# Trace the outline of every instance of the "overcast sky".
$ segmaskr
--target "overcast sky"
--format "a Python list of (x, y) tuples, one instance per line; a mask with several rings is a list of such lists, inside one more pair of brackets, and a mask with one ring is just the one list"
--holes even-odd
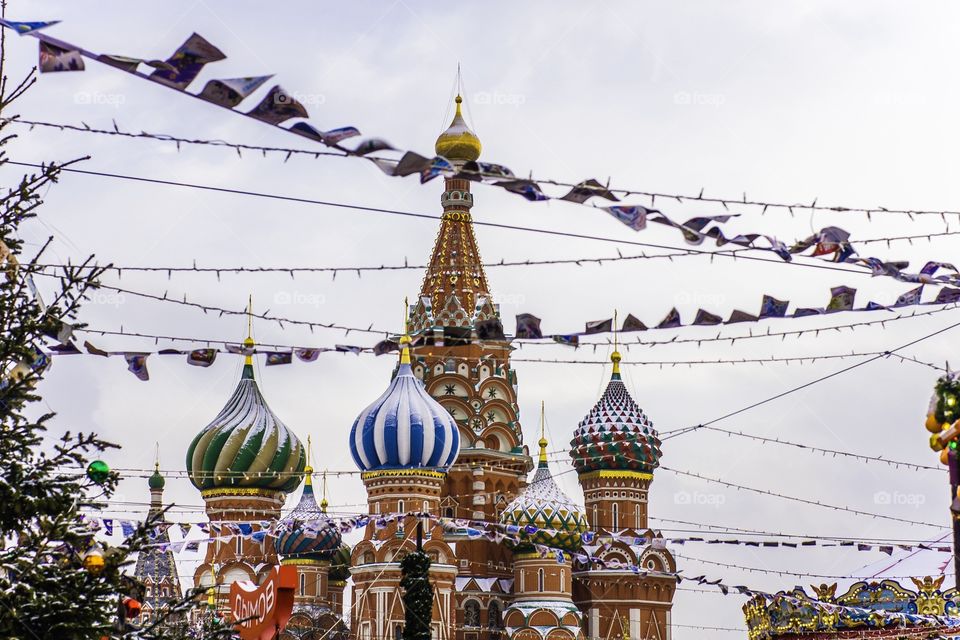
[[(960, 7), (952, 3), (835, 2), (531, 3), (292, 3), (267, 7), (255, 2), (43, 2), (13, 2), (7, 11), (11, 19), (64, 21), (47, 33), (98, 52), (164, 59), (195, 30), (221, 48), (229, 58), (206, 68), (192, 91), (209, 79), (272, 73), (287, 90), (303, 96), (315, 127), (351, 126), (427, 155), (449, 119), (457, 64), (462, 65), (468, 119), (484, 143), (483, 159), (508, 165), (518, 174), (572, 181), (594, 177), (629, 189), (790, 202), (897, 208), (958, 209), (956, 27)], [(436, 234), (437, 222), (69, 174), (48, 191), (40, 218), (22, 229), (31, 249), (53, 234), (49, 258), (79, 260), (90, 254), (117, 265), (354, 266), (426, 262)], [(941, 538), (948, 527), (949, 486), (944, 471), (913, 471), (701, 431), (664, 442), (662, 463), (667, 467), (811, 500), (941, 525), (944, 529), (886, 521), (734, 490), (660, 469), (651, 490), (652, 527), (691, 529), (659, 518), (795, 534), (922, 540)], [(826, 305), (832, 285), (856, 286), (859, 302), (891, 303), (911, 286), (888, 279), (768, 263), (689, 257), (580, 266), (489, 268), (488, 277), (509, 331), (518, 312), (541, 316), (545, 332), (569, 333), (618, 309), (655, 325), (675, 305), (689, 322), (699, 306), (727, 317), (734, 308), (756, 313), (764, 292), (805, 307)], [(89, 156), (88, 169), (439, 215), (441, 183), (391, 178), (359, 160), (270, 156), (208, 148), (21, 127), (10, 157), (28, 162)], [(702, 423), (865, 359), (659, 368), (630, 362), (830, 355), (888, 350), (960, 321), (960, 311), (947, 312), (839, 333), (628, 349), (624, 369), (630, 391), (661, 431)], [(183, 471), (186, 447), (225, 403), (239, 378), (241, 359), (222, 355), (210, 369), (191, 367), (181, 358), (152, 356), (149, 383), (128, 374), (122, 358), (59, 358), (41, 389), (60, 429), (94, 430), (124, 447), (106, 458), (113, 467), (151, 469), (157, 440), (163, 469)], [(891, 359), (876, 362), (716, 424), (726, 429), (921, 464), (938, 464), (922, 424), (936, 371)], [(88, 60), (86, 73), (45, 74), (14, 110), (26, 119), (265, 145), (312, 148), (307, 142)], [(419, 293), (421, 271), (337, 275), (126, 275), (119, 286), (239, 310), (252, 293), (256, 311), (315, 322), (399, 330), (403, 297)], [(354, 417), (388, 385), (394, 357), (324, 354), (315, 362), (257, 370), (272, 410), (301, 437), (315, 441), (314, 467), (352, 471), (346, 439)], [(840, 576), (937, 572), (948, 556), (934, 553), (900, 567), (881, 554), (813, 549), (779, 551), (689, 544), (675, 549), (682, 570), (770, 591), (834, 579), (759, 573), (700, 563), (695, 558), (768, 569)], [(609, 366), (518, 363), (519, 400), (527, 443), (535, 442), (539, 401), (545, 400), (551, 449), (562, 449), (609, 379)], [(125, 296), (98, 294), (81, 316), (93, 328), (225, 340), (243, 339), (246, 320)], [(477, 186), (475, 219), (681, 247), (679, 235), (659, 227), (635, 233), (603, 213), (564, 203), (531, 203), (489, 187)], [(787, 243), (833, 223), (862, 239), (942, 232), (939, 218), (787, 211), (734, 206), (729, 230), (773, 234)], [(480, 227), (476, 233), (486, 261), (635, 255), (641, 248)], [(742, 628), (741, 597), (680, 591), (673, 611), (676, 624)], [(260, 342), (300, 345), (373, 344), (377, 336), (255, 323)], [(927, 260), (956, 260), (956, 239), (949, 236), (918, 242), (860, 246), (861, 254), (909, 261), (915, 271)], [(779, 332), (891, 317), (883, 312), (764, 322), (752, 330)], [(355, 512), (366, 499), (360, 479), (350, 474), (330, 479), (332, 509)], [(572, 349), (558, 346), (524, 346), (515, 357), (606, 360), (609, 347)], [(952, 357), (959, 329), (907, 348), (903, 354), (940, 364)], [(37, 62), (37, 41), (8, 35), (7, 72), (17, 78)], [(174, 517), (198, 522), (201, 499), (185, 478), (170, 478), (165, 497), (187, 508)], [(149, 498), (144, 473), (129, 473), (116, 498), (116, 516)], [(685, 205), (663, 200), (661, 210), (677, 219), (725, 213), (720, 205)], [(716, 327), (643, 333), (644, 340), (715, 336)], [(106, 337), (91, 340), (109, 350), (155, 349), (151, 341)], [(552, 465), (565, 492), (583, 500), (568, 463)], [(695, 629), (676, 627), (677, 640), (703, 636)], [(22, 170), (7, 166), (1, 177), (10, 186)], [(720, 332), (743, 336), (752, 327), (740, 324)]]

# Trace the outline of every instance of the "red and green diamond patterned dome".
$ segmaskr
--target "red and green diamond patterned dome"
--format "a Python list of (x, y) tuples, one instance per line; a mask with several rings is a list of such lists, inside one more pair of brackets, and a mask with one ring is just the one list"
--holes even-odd
[(650, 474), (658, 466), (661, 455), (660, 440), (651, 422), (629, 394), (621, 378), (619, 368), (620, 354), (615, 350), (611, 357), (614, 364), (612, 377), (602, 397), (580, 423), (571, 442), (570, 456), (579, 475), (596, 471), (631, 471)]

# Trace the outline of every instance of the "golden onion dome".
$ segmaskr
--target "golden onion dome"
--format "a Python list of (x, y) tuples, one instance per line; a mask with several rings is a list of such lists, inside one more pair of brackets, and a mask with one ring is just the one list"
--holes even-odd
[(458, 94), (455, 99), (456, 105), (456, 111), (450, 126), (438, 138), (435, 144), (435, 152), (451, 161), (458, 162), (475, 161), (479, 158), (482, 148), (480, 140), (468, 127), (463, 117), (461, 109), (462, 97)]

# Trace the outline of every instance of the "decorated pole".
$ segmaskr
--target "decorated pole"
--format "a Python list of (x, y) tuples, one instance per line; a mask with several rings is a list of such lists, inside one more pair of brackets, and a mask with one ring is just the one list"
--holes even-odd
[(951, 491), (951, 502), (950, 507), (953, 535), (955, 586), (960, 590), (960, 453), (958, 453), (958, 440), (960, 440), (960, 382), (956, 378), (956, 374), (949, 371), (938, 380), (928, 408), (925, 426), (932, 434), (929, 442), (932, 449), (940, 452), (940, 461), (948, 466)]

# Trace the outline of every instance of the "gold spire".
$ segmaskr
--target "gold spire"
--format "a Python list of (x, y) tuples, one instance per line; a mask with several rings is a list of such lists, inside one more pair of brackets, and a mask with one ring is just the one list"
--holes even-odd
[(327, 470), (325, 469), (322, 475), (322, 496), (320, 506), (322, 513), (326, 514), (328, 505), (327, 496)]
[[(252, 337), (252, 294), (250, 294), (248, 298), (247, 318), (248, 322), (248, 334), (246, 339), (244, 340), (243, 345), (247, 350), (251, 349), (256, 345)], [(253, 361), (252, 354), (248, 353), (245, 358), (245, 365), (252, 365)]]
[(613, 375), (619, 377), (620, 375), (620, 364), (622, 357), (618, 349), (618, 328), (617, 330), (618, 314), (616, 309), (614, 313), (613, 325), (614, 349), (610, 357), (613, 364)]
[(401, 350), (400, 360), (400, 364), (411, 365), (411, 360), (409, 346), (411, 342), (411, 339), (408, 334), (408, 321), (409, 307), (408, 298), (405, 297), (404, 302), (404, 309), (403, 334), (400, 339), (399, 342)]
[(539, 466), (547, 466), (547, 448), (548, 442), (545, 436), (545, 402), (541, 400), (541, 434), (538, 442), (539, 448)]
[(308, 442), (307, 463), (304, 469), (305, 477), (305, 486), (312, 486), (312, 478), (313, 468), (311, 463), (312, 461), (312, 457), (311, 453), (312, 449), (311, 437), (312, 436), (308, 435)]
[(435, 144), (436, 154), (444, 157), (453, 162), (477, 161), (483, 149), (480, 140), (467, 125), (463, 117), (461, 107), (463, 100), (459, 91), (455, 99), (456, 109), (455, 114), (451, 123), (447, 130), (440, 134)]

